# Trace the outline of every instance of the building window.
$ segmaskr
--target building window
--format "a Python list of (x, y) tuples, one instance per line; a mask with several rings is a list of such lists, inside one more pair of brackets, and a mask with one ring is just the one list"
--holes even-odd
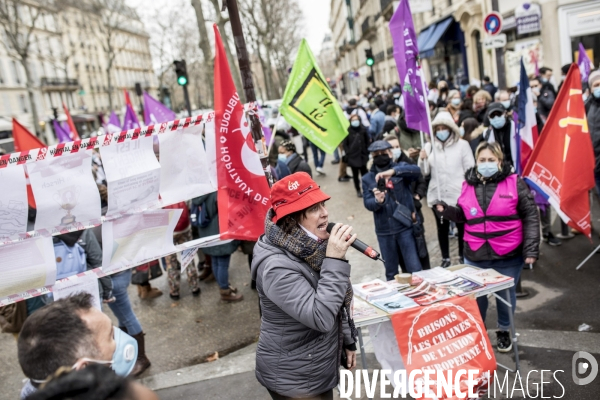
[(11, 64), (12, 66), (12, 70), (14, 79), (17, 84), (19, 84), (21, 83), (19, 73), (18, 67), (16, 61), (12, 60)]
[(447, 0), (447, 6), (450, 7), (452, 6), (453, 1), (451, 0)]
[(20, 95), (19, 98), (19, 100), (22, 112), (24, 113), (28, 113), (27, 104), (25, 97), (25, 95)]

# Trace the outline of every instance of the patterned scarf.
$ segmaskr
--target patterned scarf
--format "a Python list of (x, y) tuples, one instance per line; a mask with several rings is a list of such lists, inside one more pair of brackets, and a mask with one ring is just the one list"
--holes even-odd
[[(314, 270), (318, 272), (321, 270), (321, 266), (326, 256), (327, 240), (319, 241), (313, 239), (301, 228), (297, 222), (290, 218), (286, 219), (283, 229), (271, 221), (275, 214), (273, 209), (270, 209), (265, 220), (265, 234), (269, 241), (275, 245), (288, 251), (304, 261)], [(350, 281), (348, 287), (341, 311), (345, 311), (350, 328), (352, 337), (357, 340), (358, 334), (353, 320), (350, 316), (350, 309), (353, 296), (353, 290)]]

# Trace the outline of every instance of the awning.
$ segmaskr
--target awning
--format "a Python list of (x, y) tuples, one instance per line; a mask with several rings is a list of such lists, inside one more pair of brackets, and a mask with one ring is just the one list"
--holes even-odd
[[(432, 25), (425, 30), (421, 32), (418, 39), (418, 43), (423, 44), (419, 46), (419, 53), (420, 57), (431, 57), (434, 53), (434, 49), (437, 44), (448, 28), (453, 21), (453, 17), (449, 17)], [(425, 36), (426, 32), (428, 37), (424, 37), (422, 41), (420, 36)]]

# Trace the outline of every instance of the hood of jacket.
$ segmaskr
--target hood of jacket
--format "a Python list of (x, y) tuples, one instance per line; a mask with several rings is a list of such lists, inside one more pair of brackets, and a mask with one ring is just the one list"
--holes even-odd
[[(488, 179), (487, 182), (492, 183), (496, 183), (500, 182), (504, 180), (513, 173), (512, 168), (509, 164), (503, 162), (502, 168), (500, 171)], [(477, 172), (477, 165), (476, 165), (465, 172), (465, 179), (468, 184), (474, 186), (481, 182), (482, 182)]]

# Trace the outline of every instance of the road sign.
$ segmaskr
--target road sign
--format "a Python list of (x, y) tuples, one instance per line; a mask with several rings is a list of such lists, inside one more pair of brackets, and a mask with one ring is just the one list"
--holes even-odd
[(492, 36), (496, 35), (500, 33), (502, 29), (502, 18), (500, 14), (496, 12), (492, 12), (485, 16), (484, 23), (484, 29), (487, 34)]
[(500, 34), (493, 36), (489, 36), (484, 39), (483, 44), (484, 49), (490, 49), (501, 48), (505, 46), (506, 46), (507, 40), (506, 34)]

